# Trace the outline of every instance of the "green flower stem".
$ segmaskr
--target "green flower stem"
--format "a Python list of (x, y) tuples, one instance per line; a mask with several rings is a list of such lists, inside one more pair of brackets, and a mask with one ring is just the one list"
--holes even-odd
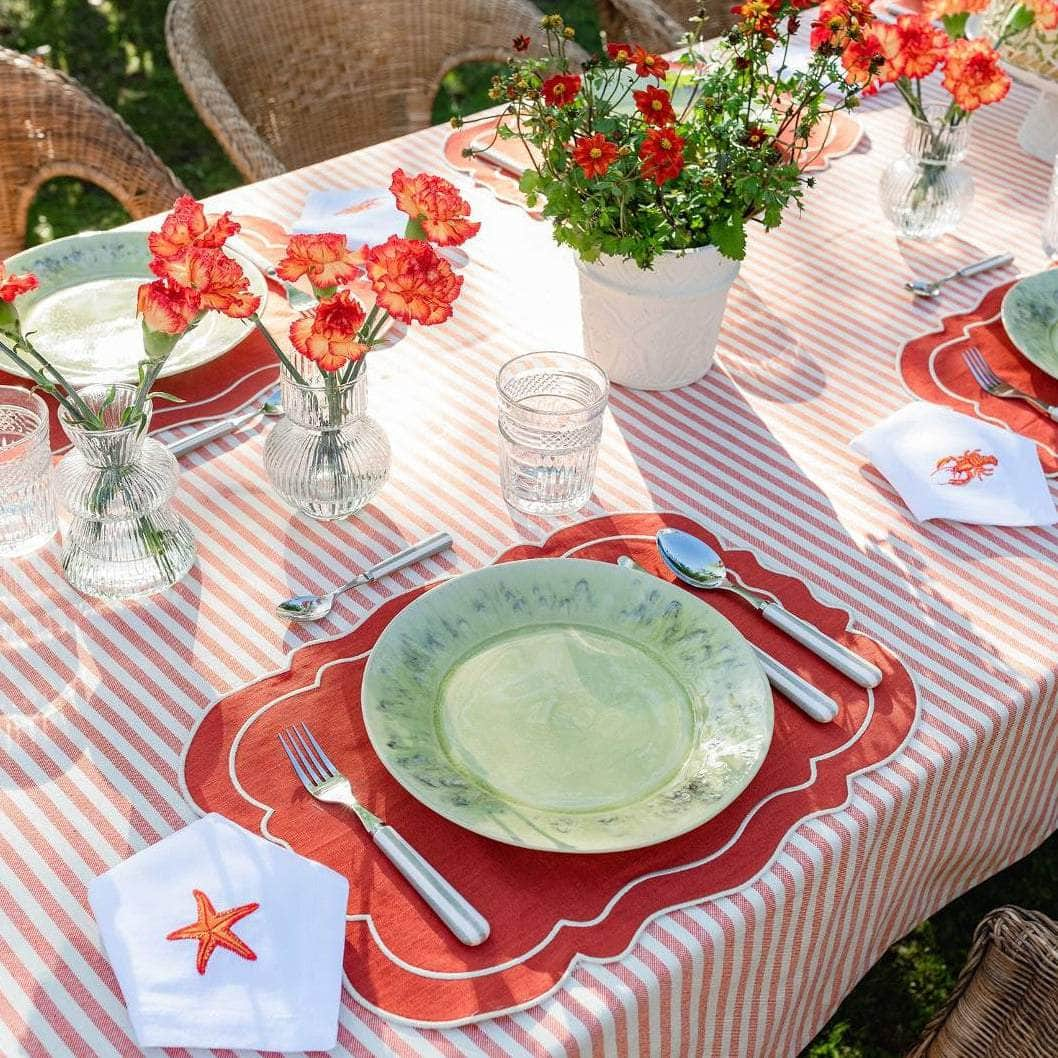
[(303, 386), (308, 386), (308, 384), (262, 322), (258, 314), (254, 313), (251, 317), (254, 325), (270, 345), (282, 365), (288, 372), (295, 382)]
[(337, 371), (323, 372), (324, 385), (327, 404), (328, 422), (331, 427), (336, 429), (341, 426), (342, 401), (341, 382)]
[[(42, 356), (25, 336), (21, 334), (17, 343), (18, 348), (32, 355), (41, 366), (36, 370), (44, 380), (45, 388), (70, 411), (75, 421), (83, 422), (87, 428), (102, 429), (102, 422), (58, 369)], [(44, 374), (45, 370), (51, 373), (56, 382), (49, 382)], [(30, 370), (30, 366), (23, 361), (23, 366)]]

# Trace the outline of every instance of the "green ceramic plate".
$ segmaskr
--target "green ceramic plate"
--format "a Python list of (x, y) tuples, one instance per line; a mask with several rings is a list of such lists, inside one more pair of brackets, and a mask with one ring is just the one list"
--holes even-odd
[(719, 612), (671, 584), (594, 561), (544, 559), (500, 564), (455, 579), (425, 593), (390, 622), (371, 654), (361, 691), (365, 723), (374, 748), (394, 777), (419, 801), (462, 827), (509, 844), (557, 852), (609, 852), (648, 846), (682, 834), (715, 816), (744, 789), (761, 765), (771, 740), (774, 707), (766, 678), (745, 639)]
[[(24, 330), (33, 333), (33, 343), (74, 385), (135, 380), (137, 363), (143, 358), (142, 333), (135, 309), (137, 287), (151, 276), (145, 232), (118, 231), (80, 234), (26, 250), (8, 259), (6, 268), (17, 273), (32, 272), (41, 280), (39, 288), (19, 298), (18, 307)], [(161, 377), (175, 375), (221, 356), (248, 334), (248, 323), (212, 312), (176, 344)], [(239, 261), (249, 278), (251, 291), (265, 300), (268, 290), (263, 276), (254, 265), (234, 251), (226, 251)], [(0, 356), (0, 366), (14, 374), (24, 373)]]
[(1058, 379), (1058, 269), (1050, 269), (1018, 281), (1005, 295), (1001, 309), (1003, 325), (1011, 341), (1024, 356), (1047, 374)]

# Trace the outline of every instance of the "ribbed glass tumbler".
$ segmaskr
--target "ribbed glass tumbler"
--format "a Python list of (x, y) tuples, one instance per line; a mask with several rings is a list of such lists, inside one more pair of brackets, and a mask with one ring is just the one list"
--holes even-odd
[(554, 516), (572, 513), (587, 504), (592, 492), (609, 386), (605, 372), (586, 358), (560, 352), (536, 352), (514, 358), (501, 367), (497, 381), (499, 398), (500, 466), (503, 497), (510, 506), (525, 513)]
[(20, 387), (0, 386), (0, 559), (28, 554), (44, 545), (54, 534), (56, 526), (51, 484), (51, 459), (48, 408), (38, 395)]
[(295, 367), (308, 384), (299, 384), (283, 368), (281, 382), (284, 416), (271, 431), (265, 444), (264, 465), (272, 485), (287, 504), (300, 513), (321, 520), (335, 520), (357, 512), (371, 500), (387, 480), (391, 457), (389, 441), (384, 429), (367, 414), (367, 386), (366, 367), (362, 367), (356, 378), (342, 384), (337, 374), (326, 377), (311, 361), (295, 356)]
[(935, 239), (954, 230), (973, 201), (974, 183), (972, 175), (964, 162), (970, 135), (969, 118), (956, 125), (944, 123), (944, 108), (927, 108), (925, 121), (911, 116), (906, 129), (903, 155), (890, 164), (881, 177), (880, 192), (882, 209), (901, 237), (922, 240)]
[[(79, 391), (92, 410), (102, 409), (112, 387), (115, 396), (102, 413), (106, 429), (96, 430), (63, 420), (64, 429), (74, 446), (57, 467), (55, 481), (62, 519), (62, 568), (69, 583), (82, 594), (107, 599), (125, 599), (164, 590), (183, 577), (195, 561), (195, 542), (189, 526), (170, 506), (180, 475), (174, 455), (165, 446), (147, 435), (146, 427), (121, 425), (122, 413), (134, 402), (135, 387), (98, 385)], [(149, 418), (152, 408), (148, 401), (143, 408)]]

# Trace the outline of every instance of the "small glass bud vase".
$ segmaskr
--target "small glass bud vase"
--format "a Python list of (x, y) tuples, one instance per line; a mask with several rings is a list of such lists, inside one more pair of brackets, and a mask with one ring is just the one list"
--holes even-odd
[(327, 375), (305, 357), (295, 356), (292, 363), (307, 384), (297, 383), (284, 366), (280, 372), (284, 416), (272, 429), (265, 443), (264, 466), (274, 489), (296, 512), (324, 521), (342, 518), (362, 509), (387, 481), (391, 457), (389, 441), (383, 428), (367, 414), (367, 387), (366, 364), (360, 363), (355, 378), (342, 382), (343, 371)]
[(887, 168), (881, 178), (880, 193), (883, 210), (901, 237), (922, 240), (935, 239), (954, 230), (973, 201), (974, 183), (972, 175), (964, 162), (970, 135), (969, 119), (955, 125), (943, 123), (944, 108), (926, 108), (927, 121), (910, 116), (905, 136), (905, 153)]
[(166, 447), (146, 434), (152, 409), (149, 401), (144, 405), (145, 423), (121, 426), (122, 415), (135, 399), (135, 387), (97, 385), (78, 391), (93, 412), (102, 409), (112, 388), (115, 396), (102, 413), (105, 429), (90, 429), (61, 417), (63, 428), (74, 447), (60, 462), (55, 472), (55, 490), (59, 502), (62, 537), (62, 569), (69, 583), (83, 595), (116, 600), (151, 594), (168, 588), (187, 574), (195, 559), (195, 542), (189, 526), (170, 506), (180, 476), (175, 457)]

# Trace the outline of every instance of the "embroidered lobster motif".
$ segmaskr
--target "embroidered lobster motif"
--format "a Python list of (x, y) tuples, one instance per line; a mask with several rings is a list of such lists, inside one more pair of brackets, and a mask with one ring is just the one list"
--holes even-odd
[(992, 475), (1000, 460), (993, 454), (982, 454), (980, 448), (966, 451), (960, 456), (948, 455), (938, 460), (932, 473), (935, 474), (943, 470), (948, 472), (947, 485), (964, 486), (975, 480), (983, 479)]

